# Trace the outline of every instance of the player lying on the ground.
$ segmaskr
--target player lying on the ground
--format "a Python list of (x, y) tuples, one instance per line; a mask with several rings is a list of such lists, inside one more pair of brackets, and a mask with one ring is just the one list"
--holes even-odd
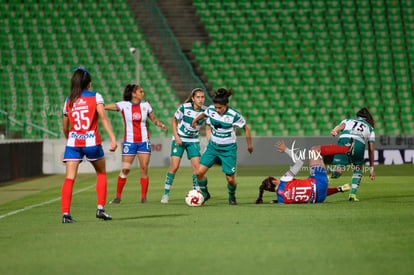
[(322, 203), (326, 198), (326, 196), (339, 192), (350, 191), (350, 185), (348, 184), (332, 188), (328, 188), (328, 180), (327, 173), (322, 156), (341, 154), (345, 154), (352, 155), (354, 150), (354, 141), (352, 138), (347, 146), (333, 145), (324, 145), (312, 147), (309, 153), (309, 168), (310, 174), (307, 179), (296, 179), (295, 177), (302, 167), (304, 163), (301, 159), (297, 158), (292, 150), (288, 149), (283, 141), (278, 141), (275, 146), (279, 152), (284, 152), (294, 161), (294, 165), (280, 178), (269, 177), (264, 180), (259, 188), (259, 195), (255, 202), (257, 204), (263, 203), (262, 195), (264, 191), (276, 192), (276, 200), (271, 201), (274, 203), (282, 203), (286, 204), (297, 203)]

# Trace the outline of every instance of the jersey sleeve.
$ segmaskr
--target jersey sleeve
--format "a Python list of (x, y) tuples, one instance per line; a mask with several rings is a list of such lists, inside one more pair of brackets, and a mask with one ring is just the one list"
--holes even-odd
[(212, 105), (208, 107), (204, 110), (204, 114), (208, 117), (210, 117), (210, 114), (209, 116), (210, 112), (210, 109), (215, 107), (213, 106), (215, 105)]
[(375, 132), (373, 131), (371, 131), (368, 141), (369, 142), (375, 143)]
[(125, 103), (127, 102), (123, 101), (119, 101), (121, 102), (116, 102), (115, 105), (117, 106), (118, 112), (122, 112), (123, 108), (124, 109), (126, 105)]
[(96, 93), (96, 102), (97, 106), (99, 104), (104, 104), (104, 101), (102, 95), (100, 93)]
[(148, 114), (151, 114), (153, 111), (152, 107), (149, 102), (146, 102), (147, 108), (148, 108), (147, 111)]
[(246, 122), (243, 116), (239, 114), (238, 113), (235, 117), (235, 120), (234, 125), (240, 128), (243, 128), (246, 124)]
[(183, 118), (184, 112), (184, 105), (182, 104), (176, 111), (174, 116), (176, 119), (177, 120), (181, 120)]
[(68, 114), (68, 112), (67, 107), (69, 102), (69, 98), (66, 98), (65, 102), (64, 103), (62, 111), (63, 115), (67, 116)]

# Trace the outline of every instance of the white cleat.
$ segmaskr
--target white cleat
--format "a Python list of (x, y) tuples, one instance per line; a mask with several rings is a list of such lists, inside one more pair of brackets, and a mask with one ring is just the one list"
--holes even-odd
[(163, 195), (161, 201), (161, 203), (165, 203), (164, 204), (168, 203), (169, 199), (169, 195)]

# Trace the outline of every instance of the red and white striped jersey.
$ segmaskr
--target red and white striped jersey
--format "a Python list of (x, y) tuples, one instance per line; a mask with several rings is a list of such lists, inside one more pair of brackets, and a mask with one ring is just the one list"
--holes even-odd
[(145, 142), (149, 140), (149, 134), (147, 124), (147, 119), (149, 115), (153, 111), (151, 105), (146, 101), (142, 101), (136, 104), (129, 101), (122, 101), (116, 103), (118, 110), (123, 116), (125, 128), (124, 141), (135, 143)]
[(69, 108), (69, 96), (65, 101), (63, 111), (64, 115), (68, 116), (70, 124), (70, 128), (66, 146), (73, 147), (87, 147), (101, 144), (101, 138), (98, 129), (98, 120), (99, 116), (97, 112), (97, 104), (104, 104), (104, 101), (102, 97), (99, 93), (88, 91), (82, 91), (81, 96), (73, 104), (72, 108)]

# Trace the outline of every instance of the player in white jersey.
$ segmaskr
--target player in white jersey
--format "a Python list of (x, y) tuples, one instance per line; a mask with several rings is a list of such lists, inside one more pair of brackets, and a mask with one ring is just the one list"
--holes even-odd
[(237, 155), (237, 148), (235, 127), (241, 128), (245, 131), (245, 135), (249, 152), (253, 153), (250, 130), (241, 114), (234, 109), (228, 106), (229, 98), (233, 92), (224, 88), (219, 88), (213, 98), (213, 105), (209, 106), (205, 112), (197, 116), (190, 125), (195, 128), (199, 120), (207, 118), (207, 123), (211, 128), (211, 133), (208, 145), (200, 160), (200, 165), (197, 174), (197, 187), (203, 194), (205, 201), (209, 199), (210, 195), (207, 188), (207, 178), (205, 175), (217, 160), (220, 159), (222, 163), (222, 170), (226, 176), (229, 199), (229, 205), (237, 205), (235, 194), (237, 186), (235, 178)]
[[(191, 162), (193, 173), (192, 177), (193, 187), (194, 188), (196, 184), (196, 173), (199, 167), (199, 161), (201, 156), (200, 151), (199, 131), (205, 120), (199, 120), (197, 126), (194, 128), (190, 126), (194, 118), (199, 114), (205, 111), (207, 107), (204, 106), (205, 98), (205, 93), (203, 89), (199, 88), (194, 88), (185, 102), (179, 106), (172, 119), (171, 123), (173, 134), (171, 148), (171, 163), (168, 171), (166, 175), (165, 184), (164, 195), (162, 196), (161, 203), (168, 203), (170, 191), (177, 171), (178, 171), (181, 160), (185, 150), (187, 153), (187, 157)], [(207, 136), (209, 136), (209, 127), (207, 127)]]
[(374, 144), (375, 140), (374, 125), (374, 120), (368, 109), (364, 107), (356, 113), (356, 118), (352, 119), (344, 119), (341, 123), (331, 130), (331, 134), (336, 137), (339, 132), (343, 132), (339, 135), (338, 145), (343, 145), (348, 143), (352, 137), (355, 141), (355, 154), (351, 157), (343, 154), (335, 155), (333, 159), (333, 167), (331, 171), (331, 178), (339, 178), (344, 170), (345, 166), (351, 164), (353, 169), (352, 184), (352, 188), (350, 192), (349, 199), (351, 201), (360, 201), (356, 196), (361, 180), (363, 171), (364, 157), (366, 145), (368, 145), (368, 152), (370, 167), (370, 179), (375, 180), (374, 163)]
[(119, 204), (121, 200), (122, 191), (126, 183), (127, 175), (129, 174), (131, 167), (136, 155), (138, 155), (140, 170), (141, 200), (142, 203), (148, 202), (146, 196), (149, 183), (148, 172), (148, 168), (150, 160), (151, 151), (151, 147), (147, 124), (148, 117), (156, 126), (160, 127), (167, 133), (168, 127), (158, 120), (154, 114), (151, 106), (148, 102), (144, 100), (144, 92), (141, 86), (137, 85), (127, 85), (124, 91), (123, 97), (123, 101), (112, 104), (105, 105), (105, 110), (117, 111), (122, 114), (125, 128), (125, 133), (122, 154), (122, 168), (117, 181), (117, 192), (116, 197), (109, 203), (114, 204)]

